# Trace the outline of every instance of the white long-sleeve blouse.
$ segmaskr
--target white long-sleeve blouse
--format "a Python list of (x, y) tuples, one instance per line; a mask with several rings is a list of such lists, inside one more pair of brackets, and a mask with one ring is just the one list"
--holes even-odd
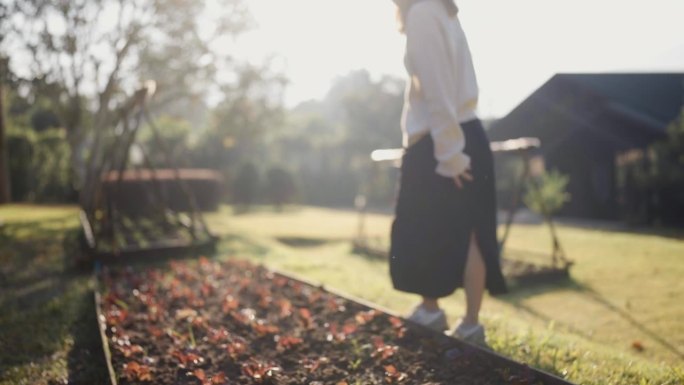
[(435, 146), (435, 157), (438, 162), (435, 172), (446, 177), (453, 177), (460, 174), (470, 166), (470, 158), (463, 152), (465, 145), (465, 137), (460, 124), (476, 118), (476, 111), (478, 96), (478, 87), (470, 50), (458, 17), (450, 17), (439, 0), (424, 0), (413, 5), (406, 16), (405, 25), (406, 44), (405, 65), (409, 76), (402, 117), (402, 126), (404, 146), (410, 146), (428, 133), (432, 135)]

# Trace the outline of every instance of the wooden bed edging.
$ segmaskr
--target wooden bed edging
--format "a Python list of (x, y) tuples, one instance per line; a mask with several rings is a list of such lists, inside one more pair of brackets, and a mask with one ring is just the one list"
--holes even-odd
[(116, 373), (113, 367), (111, 357), (111, 352), (109, 348), (109, 344), (106, 333), (106, 320), (104, 314), (102, 314), (102, 300), (100, 292), (100, 288), (98, 275), (99, 271), (99, 267), (96, 267), (94, 274), (94, 299), (96, 311), (96, 317), (100, 338), (109, 376), (109, 385), (118, 385)]

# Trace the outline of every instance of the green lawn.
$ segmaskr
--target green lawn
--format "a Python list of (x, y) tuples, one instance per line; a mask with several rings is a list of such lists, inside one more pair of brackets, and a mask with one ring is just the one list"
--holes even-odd
[[(488, 330), (491, 345), (499, 352), (584, 384), (684, 384), (684, 279), (684, 233), (668, 232), (660, 235), (605, 231), (559, 226), (558, 232), (568, 257), (576, 262), (569, 282), (517, 290), (503, 297), (486, 299), (482, 315)], [(292, 272), (379, 304), (400, 313), (408, 312), (418, 298), (393, 291), (389, 281), (386, 262), (353, 254), (349, 242), (356, 234), (359, 219), (355, 212), (316, 208), (291, 209), (283, 213), (260, 209), (248, 214), (234, 215), (228, 207), (208, 216), (210, 227), (218, 234), (226, 237), (221, 253), (246, 257), (283, 270)], [(508, 241), (511, 248), (547, 253), (552, 249), (547, 228), (541, 225), (516, 225)], [(366, 220), (367, 235), (386, 243), (391, 219), (389, 215), (369, 214)], [(443, 301), (451, 322), (455, 322), (462, 313), (464, 302), (462, 291)], [(288, 245), (283, 239), (318, 240), (297, 246)]]
[[(492, 347), (501, 353), (583, 384), (684, 384), (684, 279), (684, 241), (680, 233), (642, 234), (593, 230), (559, 226), (559, 234), (569, 257), (576, 261), (570, 282), (516, 291), (504, 297), (486, 299), (482, 315)], [(71, 262), (76, 252), (77, 210), (71, 207), (1, 206), (0, 211), (0, 375), (0, 384), (103, 383), (106, 377), (97, 339), (89, 271), (78, 272)], [(315, 208), (295, 208), (279, 212), (264, 208), (238, 216), (227, 206), (207, 216), (210, 227), (222, 238), (217, 256), (246, 258), (323, 283), (327, 286), (367, 299), (399, 313), (405, 312), (414, 305), (416, 297), (393, 291), (389, 281), (386, 261), (353, 255), (349, 242), (355, 234), (359, 220), (354, 212)], [(547, 252), (550, 246), (546, 228), (537, 225), (515, 226), (509, 244), (517, 249)], [(366, 223), (368, 234), (386, 243), (391, 216), (369, 213)], [(463, 309), (463, 295), (458, 292), (444, 302), (450, 321), (455, 322)], [(643, 345), (643, 351), (637, 351), (633, 345)]]
[(101, 384), (106, 380), (106, 370), (102, 356), (94, 311), (90, 271), (80, 272), (73, 268), (73, 258), (77, 252), (78, 211), (74, 207), (14, 205), (0, 207), (0, 384)]

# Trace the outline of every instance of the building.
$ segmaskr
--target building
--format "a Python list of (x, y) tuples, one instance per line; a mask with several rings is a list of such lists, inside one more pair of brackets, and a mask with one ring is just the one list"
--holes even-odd
[(620, 187), (618, 183), (618, 159), (622, 159), (631, 154), (643, 154), (648, 145), (659, 139), (666, 138), (666, 127), (683, 112), (684, 100), (684, 73), (622, 73), (618, 74), (556, 74), (505, 117), (492, 124), (488, 132), (491, 140), (503, 140), (520, 137), (538, 137), (542, 142), (541, 153), (546, 169), (556, 169), (570, 177), (568, 189), (573, 199), (560, 211), (560, 215), (590, 218), (615, 219), (620, 217)]

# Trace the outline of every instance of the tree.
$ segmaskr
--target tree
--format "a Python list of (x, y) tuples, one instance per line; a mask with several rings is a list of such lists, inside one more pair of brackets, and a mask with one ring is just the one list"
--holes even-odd
[[(222, 159), (221, 153), (232, 152), (233, 158), (231, 163), (263, 160), (262, 155), (269, 151), (265, 147), (264, 142), (265, 136), (280, 126), (283, 118), (282, 102), (286, 79), (281, 75), (272, 71), (267, 65), (258, 67), (254, 66), (243, 66), (237, 69), (237, 79), (234, 83), (223, 86), (221, 90), (223, 98), (214, 110), (209, 129), (205, 139), (215, 144), (206, 143), (206, 149), (216, 152), (211, 156), (215, 159)], [(227, 159), (220, 163), (225, 166)]]
[[(0, 204), (11, 202), (11, 191), (7, 151), (6, 138), (5, 114), (4, 91), (4, 86), (6, 75), (8, 72), (8, 59), (3, 56), (0, 51)], [(6, 20), (9, 14), (7, 6), (3, 3), (0, 3), (0, 20)], [(7, 35), (7, 25), (4, 23), (0, 23), (0, 47)]]
[(251, 205), (256, 201), (258, 190), (259, 190), (260, 180), (259, 174), (257, 168), (251, 163), (244, 163), (241, 168), (232, 185), (233, 201), (236, 204), (243, 210), (248, 210)]
[[(146, 155), (154, 166), (159, 168), (180, 167), (184, 167), (189, 166), (187, 162), (189, 146), (188, 145), (189, 137), (192, 130), (190, 123), (183, 119), (173, 117), (169, 115), (161, 115), (155, 120), (155, 124), (159, 132), (159, 138), (154, 138), (152, 128), (148, 125), (141, 127), (137, 139), (138, 144), (143, 146)], [(166, 164), (169, 158), (174, 160), (174, 164)], [(170, 158), (165, 155), (162, 151), (169, 151)], [(143, 154), (141, 152), (138, 157), (142, 158)]]
[(296, 194), (296, 185), (292, 174), (288, 171), (279, 167), (274, 167), (267, 171), (267, 187), (266, 189), (270, 199), (270, 202), (279, 210), (281, 210), (283, 205), (293, 202)]
[(288, 168), (297, 171), (303, 199), (318, 204), (351, 204), (355, 196), (361, 192), (367, 195), (371, 204), (386, 204), (394, 194), (394, 183), (387, 169), (376, 168), (370, 158), (371, 151), (378, 148), (397, 147), (401, 145), (401, 134), (399, 127), (403, 98), (404, 83), (399, 79), (388, 77), (373, 79), (367, 71), (359, 70), (337, 79), (323, 101), (315, 101), (302, 104), (289, 114), (286, 127), (278, 141), (278, 155), (288, 164)]
[(7, 148), (5, 136), (6, 131), (4, 113), (5, 109), (4, 98), (4, 89), (3, 85), (4, 81), (5, 65), (5, 61), (0, 55), (0, 204), (11, 202), (11, 196), (10, 191), (11, 191), (9, 171), (8, 163)]
[(216, 54), (211, 45), (221, 37), (237, 35), (248, 27), (249, 21), (244, 0), (219, 0), (217, 7), (207, 11), (208, 1), (182, 0), (74, 0), (68, 1), (14, 0), (2, 6), (5, 41), (0, 43), (0, 52), (16, 52), (15, 67), (26, 68), (20, 75), (32, 86), (33, 92), (49, 96), (66, 132), (72, 155), (71, 165), (81, 181), (88, 178), (87, 160), (93, 165), (100, 154), (99, 148), (105, 140), (102, 133), (118, 123), (120, 116), (120, 109), (126, 102), (127, 97), (146, 80), (153, 79), (158, 83), (157, 106), (185, 97), (193, 97), (205, 90), (219, 65), (229, 63), (227, 55)]

